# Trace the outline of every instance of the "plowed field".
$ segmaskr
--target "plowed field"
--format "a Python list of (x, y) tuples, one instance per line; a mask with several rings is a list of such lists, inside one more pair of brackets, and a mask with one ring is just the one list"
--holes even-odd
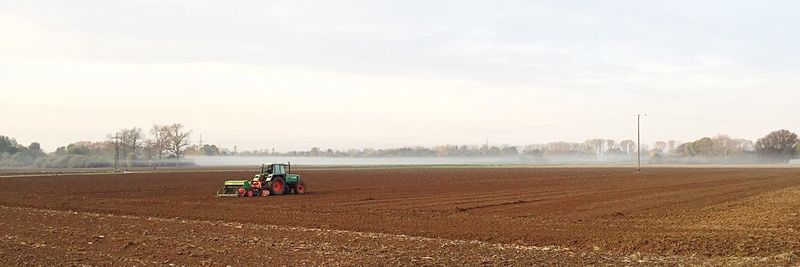
[(260, 198), (216, 198), (214, 194), (224, 180), (253, 176), (249, 171), (141, 173), (106, 175), (67, 175), (0, 178), (0, 265), (212, 265), (216, 266), (289, 265), (540, 265), (632, 264), (657, 265), (693, 264), (732, 265), (800, 265), (800, 169), (718, 169), (686, 168), (647, 169), (639, 175), (628, 169), (600, 168), (392, 168), (388, 169), (295, 169), (305, 179), (310, 193)]

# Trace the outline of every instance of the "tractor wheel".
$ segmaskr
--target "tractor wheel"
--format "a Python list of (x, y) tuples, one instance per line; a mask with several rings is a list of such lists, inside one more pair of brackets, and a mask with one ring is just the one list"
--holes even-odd
[(246, 194), (247, 197), (253, 197), (253, 191), (247, 191)]
[(240, 198), (241, 197), (245, 196), (245, 192), (244, 188), (240, 188), (237, 190), (237, 194)]
[(261, 195), (259, 196), (264, 197), (266, 197), (270, 195), (270, 191), (268, 190), (261, 190)]
[(300, 182), (295, 185), (294, 190), (296, 194), (304, 194), (306, 189), (304, 183)]
[(276, 195), (283, 195), (286, 190), (286, 184), (283, 178), (278, 177), (273, 179), (270, 184), (270, 193)]

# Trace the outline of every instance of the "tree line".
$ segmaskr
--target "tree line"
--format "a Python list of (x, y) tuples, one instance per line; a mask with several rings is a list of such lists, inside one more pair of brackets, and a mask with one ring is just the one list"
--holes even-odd
[[(568, 157), (592, 158), (599, 161), (614, 159), (628, 160), (636, 155), (639, 148), (633, 140), (615, 140), (599, 138), (589, 139), (583, 142), (554, 142), (521, 146), (502, 145), (498, 146), (482, 145), (444, 145), (429, 147), (422, 146), (381, 149), (360, 149), (338, 150), (315, 147), (305, 151), (276, 152), (272, 150), (255, 150), (239, 152), (235, 146), (233, 150), (206, 144), (191, 144), (189, 139), (192, 133), (179, 123), (163, 125), (154, 125), (147, 131), (137, 127), (121, 129), (107, 136), (107, 141), (82, 141), (59, 147), (52, 154), (43, 152), (39, 143), (34, 142), (26, 146), (17, 143), (15, 139), (0, 135), (0, 167), (23, 167), (30, 166), (43, 168), (112, 167), (117, 156), (122, 167), (169, 166), (192, 163), (180, 161), (187, 156), (292, 156), (315, 157), (465, 157), (488, 156), (493, 157), (522, 156), (537, 159)], [(785, 162), (800, 154), (800, 144), (797, 134), (787, 130), (776, 130), (754, 141), (721, 135), (702, 138), (684, 143), (673, 140), (656, 142), (650, 145), (642, 145), (641, 154), (652, 163), (680, 162), (684, 163), (724, 161), (729, 162), (757, 160), (761, 162)]]
[(27, 146), (20, 144), (13, 138), (0, 135), (0, 167), (21, 167), (33, 165), (36, 160), (47, 155), (47, 154), (43, 152), (39, 143), (37, 142), (33, 142)]
[[(299, 156), (322, 157), (450, 157), (473, 156), (527, 156), (537, 158), (582, 157), (591, 157), (601, 161), (610, 158), (623, 159), (635, 156), (640, 149), (634, 140), (617, 140), (598, 138), (594, 138), (579, 142), (566, 142), (562, 141), (539, 144), (531, 144), (519, 147), (507, 145), (494, 146), (460, 145), (443, 145), (431, 147), (409, 147), (382, 149), (361, 149), (337, 150), (314, 147), (306, 151), (275, 152), (274, 150), (255, 150), (224, 154), (228, 155), (261, 156)], [(796, 134), (787, 130), (780, 130), (769, 133), (756, 141), (720, 135), (700, 138), (694, 141), (684, 143), (677, 140), (657, 141), (651, 145), (641, 144), (641, 152), (644, 158), (654, 163), (663, 162), (698, 162), (723, 161), (739, 158), (743, 161), (757, 159), (761, 162), (785, 162), (800, 154), (800, 143)]]
[(141, 159), (152, 163), (159, 164), (163, 163), (165, 157), (172, 159), (179, 163), (182, 156), (184, 156), (186, 148), (189, 144), (189, 138), (192, 131), (185, 130), (183, 125), (179, 123), (174, 123), (167, 125), (153, 125), (146, 134), (141, 128), (135, 127), (128, 129), (121, 129), (113, 135), (108, 135), (106, 145), (112, 145), (116, 152), (120, 153), (120, 157), (124, 158), (128, 162), (135, 162)]
[(25, 167), (30, 166), (44, 168), (89, 168), (110, 167), (114, 166), (115, 158), (119, 159), (120, 167), (168, 166), (191, 163), (181, 163), (180, 159), (187, 153), (191, 131), (185, 130), (183, 125), (179, 123), (164, 125), (154, 125), (146, 134), (141, 128), (135, 127), (127, 129), (121, 129), (107, 136), (107, 140), (101, 141), (81, 141), (58, 147), (54, 152), (47, 154), (42, 151), (39, 144), (35, 142), (27, 147), (18, 144), (12, 137), (0, 136), (0, 167)]

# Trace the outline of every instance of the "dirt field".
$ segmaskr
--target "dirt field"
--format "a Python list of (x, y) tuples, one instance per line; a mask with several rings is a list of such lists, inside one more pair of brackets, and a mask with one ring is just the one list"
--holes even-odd
[(226, 179), (250, 177), (252, 172), (139, 173), (112, 175), (76, 175), (0, 178), (0, 265), (191, 265), (240, 266), (265, 265), (589, 265), (674, 265), (678, 264), (739, 265), (799, 265), (800, 257), (800, 169), (648, 169), (639, 176), (628, 169), (578, 168), (434, 168), (422, 169), (399, 168), (395, 169), (296, 170), (307, 182), (310, 193), (303, 195), (275, 196), (259, 198), (215, 199), (214, 194)]

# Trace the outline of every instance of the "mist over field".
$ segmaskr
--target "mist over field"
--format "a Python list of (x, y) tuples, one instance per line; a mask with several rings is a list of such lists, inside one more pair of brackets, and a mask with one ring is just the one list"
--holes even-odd
[(291, 164), (304, 165), (343, 166), (349, 166), (364, 165), (368, 166), (387, 165), (459, 165), (482, 164), (525, 164), (533, 162), (530, 158), (522, 157), (416, 157), (353, 157), (343, 158), (321, 157), (290, 157), (270, 156), (258, 157), (248, 156), (236, 157), (214, 156), (191, 157), (192, 162), (200, 166), (257, 166), (263, 163), (283, 163), (290, 162)]
[(617, 140), (597, 138), (589, 139), (583, 142), (557, 142), (530, 144), (522, 146), (504, 145), (444, 145), (429, 147), (416, 146), (376, 149), (371, 148), (342, 150), (316, 147), (301, 151), (251, 150), (239, 151), (236, 147), (232, 149), (215, 145), (190, 143), (191, 131), (186, 130), (183, 125), (177, 123), (165, 126), (156, 125), (146, 134), (139, 128), (122, 129), (110, 137), (110, 141), (88, 142), (78, 142), (63, 146), (50, 153), (45, 153), (36, 141), (27, 146), (17, 143), (15, 139), (0, 135), (0, 168), (112, 168), (116, 170), (137, 167), (153, 168), (175, 166), (242, 166), (273, 162), (291, 162), (302, 165), (342, 166), (347, 165), (561, 165), (595, 165), (624, 166), (644, 164), (653, 166), (673, 164), (755, 164), (796, 163), (793, 159), (800, 154), (800, 143), (796, 134), (787, 130), (774, 131), (755, 141), (721, 135), (701, 138), (691, 142), (658, 141), (653, 144), (639, 144), (632, 140)]
[[(612, 156), (599, 160), (593, 156), (554, 156), (546, 158), (534, 157), (522, 155), (514, 156), (490, 157), (458, 157), (454, 156), (442, 157), (308, 157), (286, 156), (199, 156), (187, 158), (191, 163), (198, 166), (258, 166), (263, 163), (288, 163), (309, 166), (367, 166), (412, 165), (501, 165), (530, 166), (630, 166), (636, 165), (636, 158), (631, 156)], [(650, 159), (644, 159), (643, 163), (653, 166), (676, 164), (690, 165), (697, 164), (733, 165), (746, 164), (766, 164), (775, 162), (762, 159), (754, 155), (729, 158), (701, 158), (678, 160), (667, 162), (656, 162)], [(800, 167), (800, 162), (791, 161), (788, 165)]]

